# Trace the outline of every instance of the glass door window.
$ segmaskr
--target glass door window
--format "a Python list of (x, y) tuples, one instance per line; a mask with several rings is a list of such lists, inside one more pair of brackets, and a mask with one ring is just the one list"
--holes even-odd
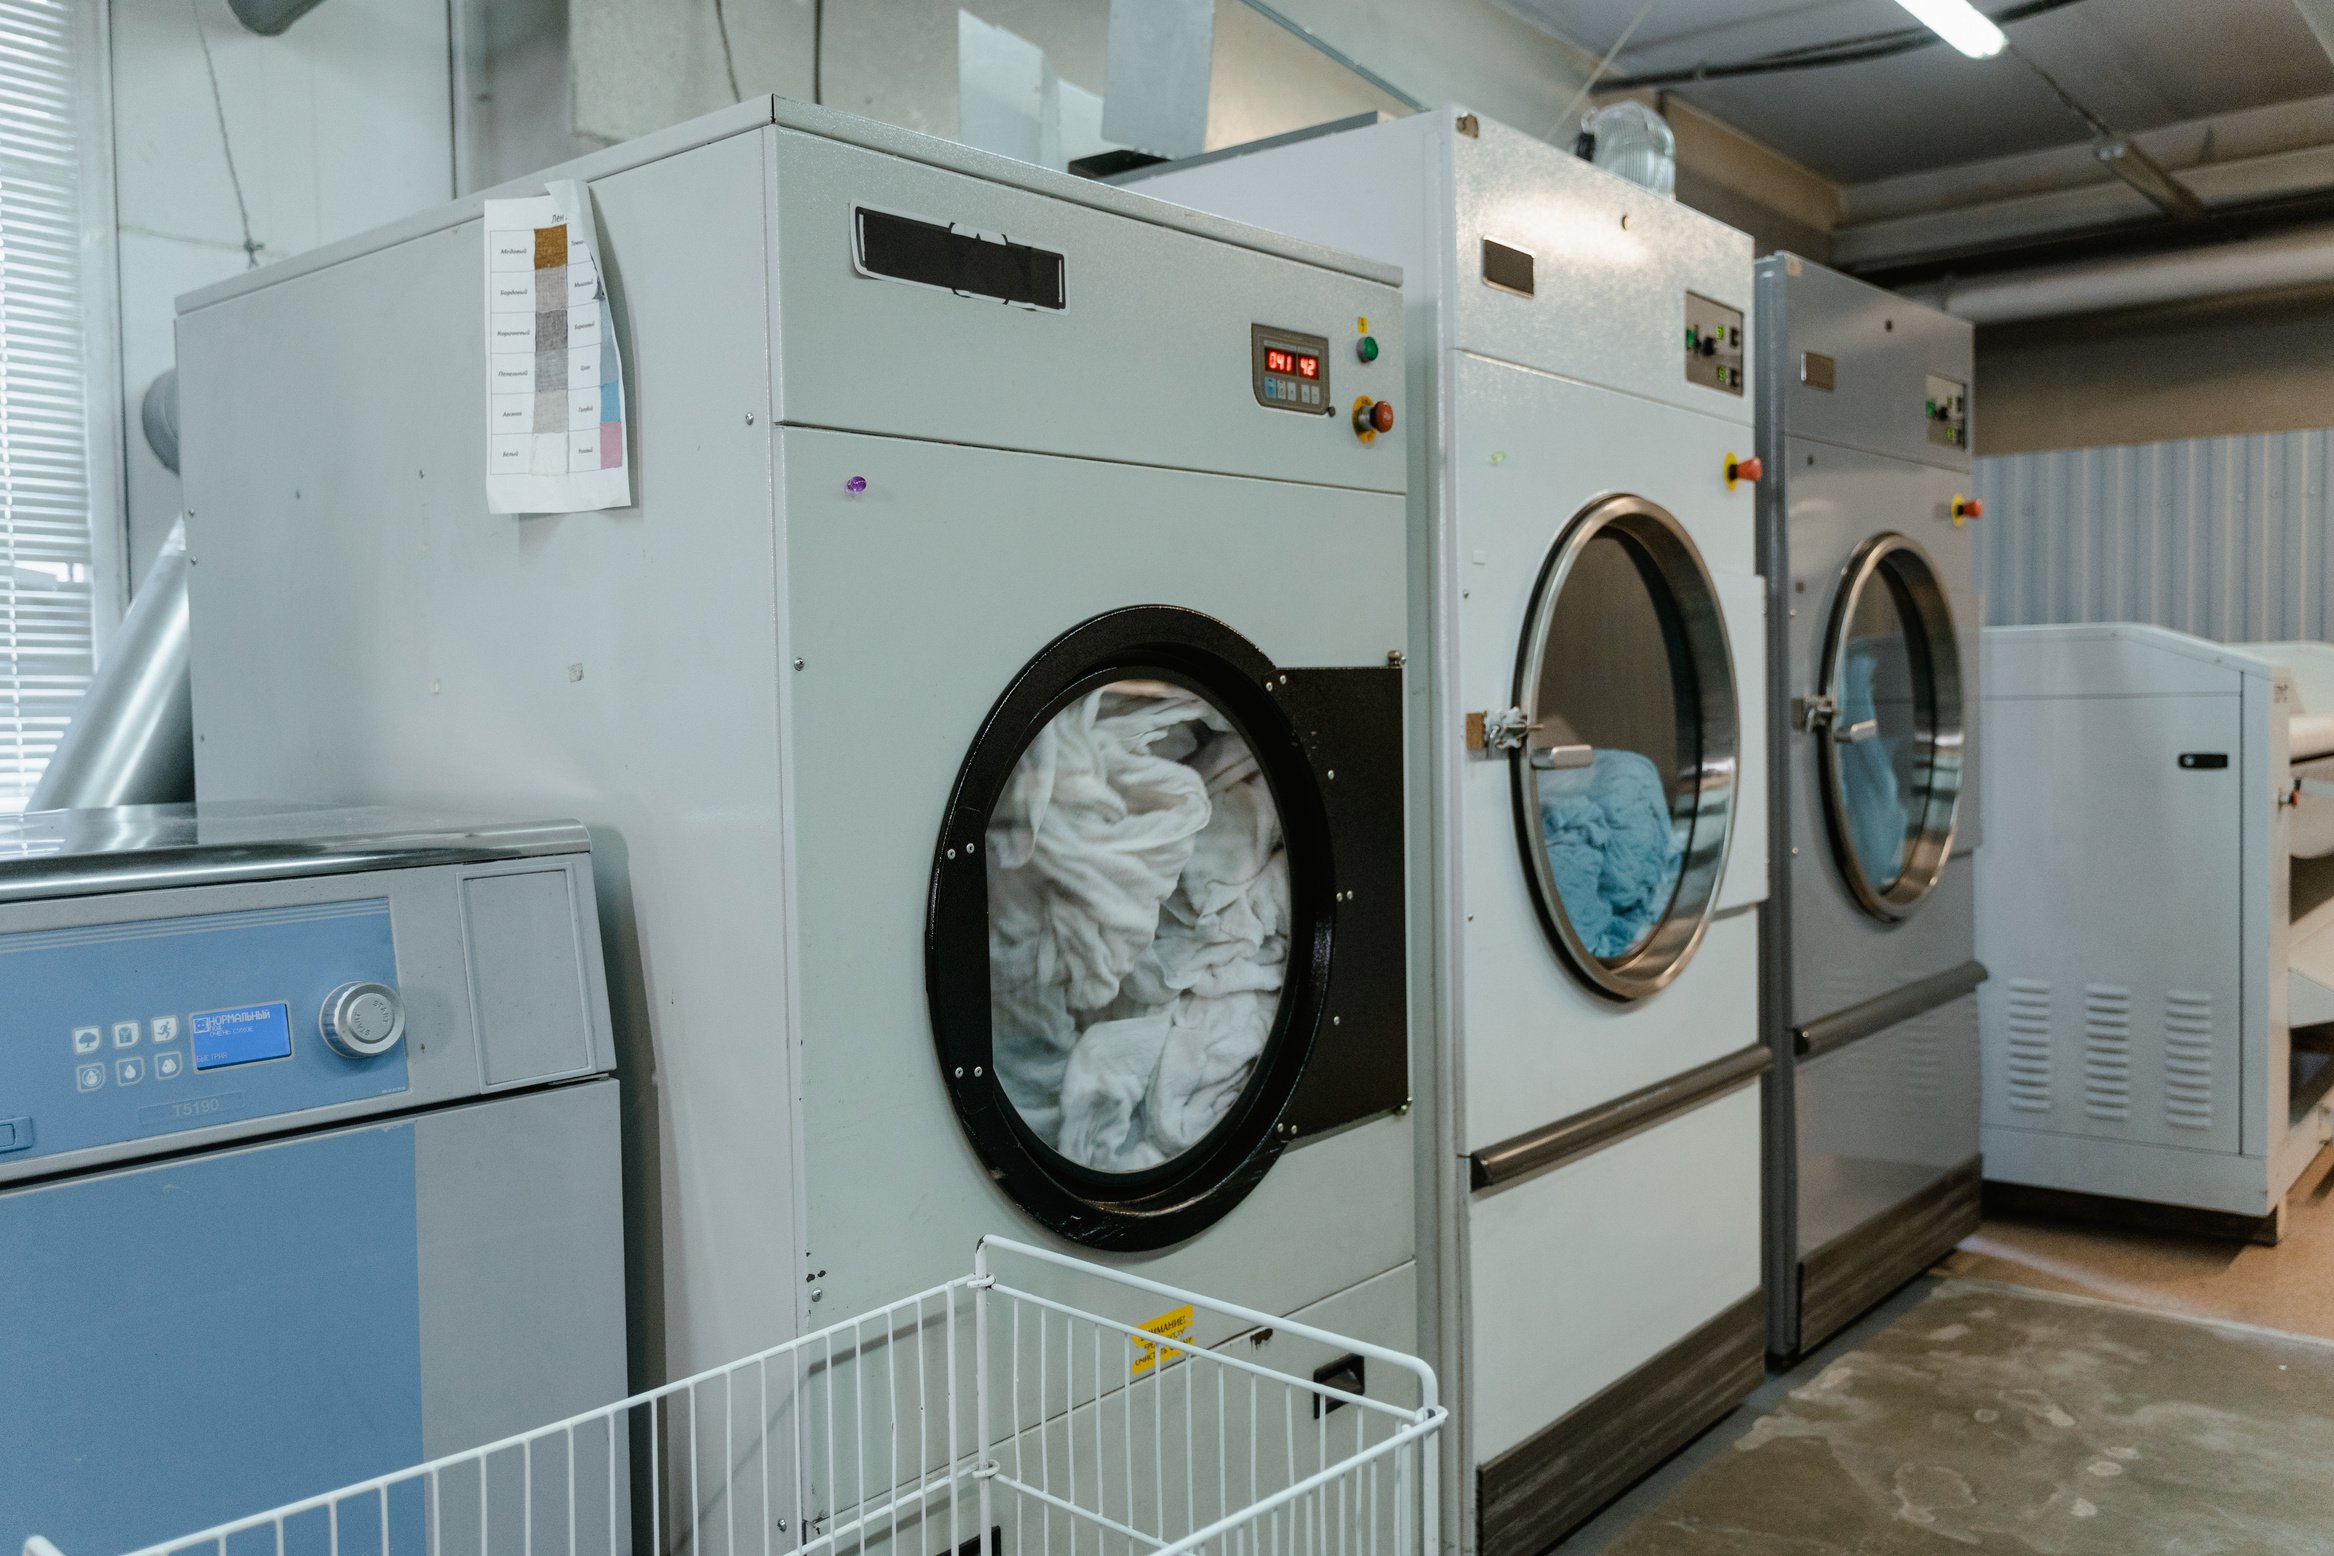
[(1508, 717), (1521, 841), (1543, 924), (1566, 963), (1597, 992), (1620, 999), (1644, 997), (1671, 982), (1697, 947), (1716, 894), (1729, 833), (1738, 725), (1731, 656), (1714, 588), (1690, 538), (1666, 510), (1626, 496), (1599, 503), (1568, 526), (1543, 571), (1520, 653), (1516, 707)]
[(1191, 1152), (1225, 1120), (1246, 1088), (1276, 1022), (1290, 958), (1290, 881), (1280, 810), (1252, 746), (1205, 693), (1170, 680), (1122, 679), (1079, 693), (1047, 722), (1018, 757), (985, 831), (991, 1024), (997, 1080), (1022, 1124), (1041, 1145), (1077, 1167), (1115, 1175), (1159, 1168)]
[(1901, 919), (1928, 895), (1949, 856), (1959, 797), (1963, 732), (1958, 651), (1950, 608), (1933, 567), (1918, 546), (1902, 535), (1883, 534), (1861, 546), (1845, 570), (1825, 643), (1822, 686), (1802, 723), (1818, 738), (1828, 824), (1839, 869), (1860, 907), (1883, 919)]
[[(927, 925), (927, 983), (937, 1055), (956, 1115), (993, 1181), (1024, 1211), (1068, 1238), (1097, 1247), (1154, 1248), (1194, 1235), (1250, 1193), (1297, 1132), (1330, 1129), (1387, 1111), (1407, 1098), (1400, 780), (1403, 706), (1397, 669), (1281, 669), (1225, 624), (1185, 609), (1145, 604), (1103, 614), (1063, 634), (1023, 667), (990, 710), (960, 768), (935, 853)], [(1352, 794), (1327, 792), (1342, 765)]]

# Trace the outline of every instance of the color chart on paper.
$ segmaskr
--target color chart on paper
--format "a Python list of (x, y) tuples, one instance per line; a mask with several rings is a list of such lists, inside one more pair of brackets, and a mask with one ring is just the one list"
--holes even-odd
[(576, 184), (561, 181), (543, 198), (485, 201), (488, 372), (487, 463), (489, 509), (495, 512), (557, 512), (624, 506), (630, 502), (621, 362), (586, 201)]

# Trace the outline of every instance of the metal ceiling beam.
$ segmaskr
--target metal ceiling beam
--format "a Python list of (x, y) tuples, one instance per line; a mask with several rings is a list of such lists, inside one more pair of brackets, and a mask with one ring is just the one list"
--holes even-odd
[[(1841, 191), (1844, 218), (1834, 233), (1833, 262), (1864, 270), (1913, 266), (2034, 245), (2067, 237), (2160, 223), (2166, 203), (2140, 187), (2145, 171), (2118, 181), (2100, 178), (2101, 165), (2117, 170), (2097, 146), (2075, 144), (1847, 187)], [(2334, 95), (2168, 125), (2128, 139), (2156, 166), (2176, 170), (2177, 188), (2197, 201), (2198, 216), (2334, 195)]]

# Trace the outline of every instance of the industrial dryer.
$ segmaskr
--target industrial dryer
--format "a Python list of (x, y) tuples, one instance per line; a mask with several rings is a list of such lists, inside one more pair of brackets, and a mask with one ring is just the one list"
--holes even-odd
[(1766, 912), (1764, 1018), (1776, 1068), (1768, 1089), (1769, 1346), (1785, 1358), (1811, 1349), (1976, 1230), (1979, 1211), (1979, 1098), (1973, 860), (1980, 836), (1974, 765), (1979, 697), (1969, 432), (1972, 326), (1792, 254), (1760, 260), (1757, 322), (1769, 347), (1760, 388), (1761, 530), (1769, 602), (1772, 839), (1780, 862)]
[(1415, 840), (1413, 875), (1433, 887), (1414, 939), (1421, 992), (1419, 1092), (1436, 1100), (1423, 1180), (1439, 1368), (1454, 1399), (1454, 1547), (1500, 1556), (1537, 1554), (1750, 1393), (1764, 1374), (1759, 1256), (1758, 921), (1766, 884), (1762, 591), (1755, 569), (1750, 239), (1517, 131), (1453, 110), (1231, 151), (1135, 176), (1146, 191), (1401, 264), (1410, 323), (1416, 656), (1432, 670), (1414, 733), (1434, 795)]
[[(1400, 732), (1405, 620), (1404, 458), (1392, 426), (1404, 367), (1397, 277), (1381, 266), (891, 127), (764, 97), (571, 165), (592, 203), (625, 364), (634, 507), (512, 519), (485, 511), (480, 202), (472, 198), (182, 299), (179, 328), (191, 525), (198, 778), (206, 795), (391, 799), (456, 794), (572, 811), (596, 829), (605, 917), (638, 952), (610, 957), (628, 1105), (642, 1381), (690, 1373), (949, 1279), (982, 1233), (1016, 1229), (1398, 1347), (1414, 1344), (1413, 1127), (1407, 1115)], [(1259, 1334), (1278, 1366), (1301, 1364), (1305, 1341)]]

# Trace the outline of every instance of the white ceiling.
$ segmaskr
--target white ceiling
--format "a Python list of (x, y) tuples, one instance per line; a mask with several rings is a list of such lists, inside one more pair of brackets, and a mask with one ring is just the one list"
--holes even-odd
[[(1881, 60), (1677, 86), (1672, 91), (1837, 182), (1850, 184), (2088, 140), (2086, 126), (2012, 53), (1978, 62), (1939, 44)], [(2007, 27), (2014, 45), (2120, 133), (2334, 91), (2334, 68), (2290, 0), (2080, 0)], [(1779, 50), (1905, 28), (1912, 20), (1893, 0), (1654, 0), (1610, 70), (1619, 76), (1737, 61)], [(1649, 0), (1505, 0), (1505, 4), (1601, 57)], [(1979, 0), (1988, 13), (2007, 9), (2002, 0)]]

